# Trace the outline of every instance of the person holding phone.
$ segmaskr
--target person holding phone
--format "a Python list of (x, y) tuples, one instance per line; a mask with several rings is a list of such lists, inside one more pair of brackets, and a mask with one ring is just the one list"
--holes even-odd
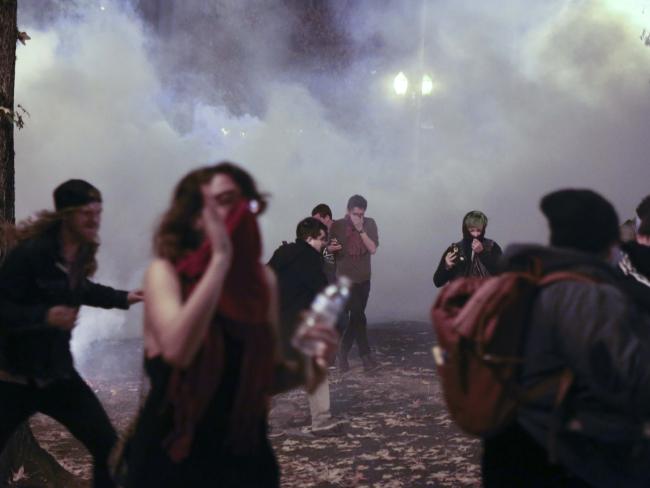
[(482, 211), (472, 210), (465, 215), (462, 222), (462, 240), (452, 244), (446, 249), (441, 258), (433, 277), (433, 281), (436, 287), (441, 287), (450, 281), (463, 276), (487, 277), (496, 273), (498, 261), (502, 253), (500, 246), (494, 241), (485, 237), (488, 219)]
[[(343, 248), (336, 237), (330, 237), (326, 246), (325, 245), (322, 252), (323, 260), (323, 270), (327, 278), (329, 284), (336, 282), (336, 254)], [(331, 208), (326, 204), (322, 203), (317, 205), (312, 209), (311, 216), (322, 222), (326, 227), (328, 234), (334, 221), (333, 221)]]

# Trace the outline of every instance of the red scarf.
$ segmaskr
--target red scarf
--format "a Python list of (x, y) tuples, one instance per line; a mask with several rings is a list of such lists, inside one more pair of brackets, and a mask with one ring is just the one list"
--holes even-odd
[(367, 248), (363, 242), (361, 236), (358, 231), (354, 226), (349, 215), (345, 215), (346, 225), (345, 231), (346, 239), (346, 255), (357, 258), (362, 256), (368, 252)]
[[(274, 333), (268, 321), (270, 297), (260, 259), (261, 255), (261, 240), (256, 218), (248, 209), (248, 202), (243, 202), (228, 217), (225, 223), (231, 239), (233, 248), (232, 262), (223, 287), (214, 319), (202, 346), (190, 366), (185, 370), (173, 369), (168, 386), (167, 399), (173, 409), (174, 423), (173, 430), (163, 443), (172, 461), (179, 462), (188, 456), (191, 450), (195, 430), (221, 383), (224, 365), (224, 333), (244, 343), (238, 389), (232, 410), (227, 444), (235, 453), (245, 453), (254, 450), (258, 442), (260, 422), (266, 417), (269, 392), (271, 388), (274, 359)], [(211, 256), (211, 244), (207, 239), (199, 248), (180, 259), (175, 265), (182, 283), (184, 300), (190, 295), (206, 269)]]

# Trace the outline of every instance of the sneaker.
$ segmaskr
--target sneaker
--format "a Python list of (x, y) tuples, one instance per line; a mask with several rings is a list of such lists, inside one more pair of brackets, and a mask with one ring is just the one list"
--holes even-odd
[(316, 427), (311, 427), (311, 435), (318, 437), (331, 437), (341, 435), (343, 432), (344, 428), (348, 423), (347, 421), (340, 419), (330, 419), (329, 421)]
[(280, 439), (286, 436), (286, 431), (283, 430), (275, 427), (269, 426), (267, 437), (271, 440)]

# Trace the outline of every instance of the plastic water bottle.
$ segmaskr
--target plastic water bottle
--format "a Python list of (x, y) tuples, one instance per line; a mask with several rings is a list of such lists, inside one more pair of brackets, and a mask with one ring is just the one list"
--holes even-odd
[[(318, 323), (322, 324), (334, 329), (340, 315), (343, 311), (350, 295), (351, 281), (346, 277), (339, 277), (335, 283), (328, 286), (316, 296), (303, 322), (307, 327), (311, 327)], [(315, 356), (323, 345), (318, 341), (307, 339), (302, 339), (298, 336), (294, 336), (293, 345), (304, 354), (308, 356)]]

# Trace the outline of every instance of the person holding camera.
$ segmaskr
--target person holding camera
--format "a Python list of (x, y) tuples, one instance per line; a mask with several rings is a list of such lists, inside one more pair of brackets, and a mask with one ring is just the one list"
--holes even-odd
[[(323, 258), (323, 269), (329, 284), (336, 282), (336, 253), (341, 251), (342, 247), (336, 237), (329, 239), (329, 240), (326, 246), (325, 245), (322, 252)], [(327, 204), (322, 203), (317, 205), (312, 209), (311, 216), (317, 219), (326, 226), (328, 234), (334, 221), (332, 217), (332, 212), (330, 208)]]
[(452, 244), (446, 249), (441, 258), (433, 277), (433, 281), (436, 287), (441, 287), (447, 283), (459, 277), (465, 277), (469, 276), (484, 277), (496, 274), (498, 261), (503, 251), (496, 242), (485, 237), (488, 220), (487, 216), (482, 212), (477, 210), (472, 210), (465, 215), (462, 222), (462, 240)]

